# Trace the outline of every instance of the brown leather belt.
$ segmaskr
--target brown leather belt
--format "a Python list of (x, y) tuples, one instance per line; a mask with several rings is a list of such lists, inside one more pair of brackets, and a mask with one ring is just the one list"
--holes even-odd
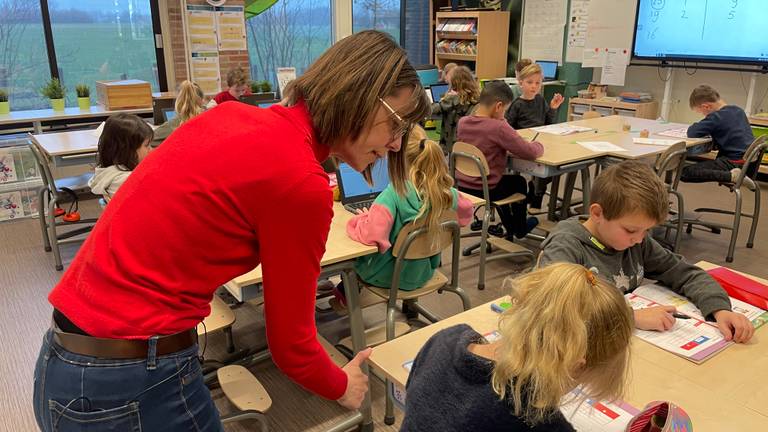
[[(66, 350), (76, 354), (106, 359), (134, 359), (147, 358), (149, 345), (147, 340), (117, 339), (100, 338), (64, 332), (54, 326), (53, 338), (56, 343)], [(197, 342), (197, 333), (194, 328), (171, 335), (157, 338), (156, 355), (159, 356), (171, 354), (189, 348)]]

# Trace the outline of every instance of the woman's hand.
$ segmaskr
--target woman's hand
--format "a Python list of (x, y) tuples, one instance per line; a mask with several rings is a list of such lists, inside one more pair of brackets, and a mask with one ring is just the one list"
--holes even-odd
[(370, 347), (358, 353), (358, 354), (350, 361), (341, 369), (347, 374), (347, 387), (343, 396), (337, 400), (339, 404), (348, 409), (358, 409), (361, 405), (364, 397), (368, 390), (368, 376), (362, 372), (361, 367), (364, 362), (370, 357), (372, 351)]

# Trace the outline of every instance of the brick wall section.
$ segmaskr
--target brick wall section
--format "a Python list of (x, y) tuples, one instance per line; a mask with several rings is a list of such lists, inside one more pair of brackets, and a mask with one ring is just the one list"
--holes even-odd
[[(167, 0), (171, 35), (172, 41), (171, 48), (173, 57), (175, 80), (177, 84), (188, 78), (187, 75), (187, 60), (184, 42), (185, 35), (183, 28), (181, 0)], [(225, 51), (220, 53), (219, 57), (222, 88), (226, 89), (226, 76), (228, 69), (236, 67), (242, 67), (250, 76), (250, 65), (247, 51)], [(230, 0), (224, 5), (229, 6), (244, 5), (244, 0)], [(187, 4), (192, 5), (199, 5), (208, 4), (203, 0), (187, 0)]]

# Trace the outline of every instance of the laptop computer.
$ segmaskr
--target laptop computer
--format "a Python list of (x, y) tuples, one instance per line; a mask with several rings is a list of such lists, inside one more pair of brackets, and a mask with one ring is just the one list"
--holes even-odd
[(177, 114), (174, 108), (168, 108), (166, 109), (162, 109), (162, 115), (165, 123), (171, 120), (176, 117)]
[(269, 108), (270, 106), (274, 105), (274, 102), (267, 102), (265, 103), (259, 103), (258, 106), (259, 107), (263, 109)]
[(555, 81), (557, 72), (558, 62), (556, 61), (537, 61), (536, 63), (541, 67), (543, 75), (543, 81), (547, 82), (548, 81)]
[(447, 83), (443, 84), (437, 84), (430, 86), (430, 90), (433, 102), (439, 102), (443, 96), (449, 89), (449, 85)]
[(336, 172), (337, 181), (339, 188), (341, 201), (345, 209), (353, 213), (358, 209), (369, 208), (375, 199), (382, 190), (386, 188), (389, 182), (387, 159), (380, 159), (374, 165), (372, 169), (372, 175), (374, 183), (372, 187), (367, 183), (362, 175), (346, 163), (340, 162)]

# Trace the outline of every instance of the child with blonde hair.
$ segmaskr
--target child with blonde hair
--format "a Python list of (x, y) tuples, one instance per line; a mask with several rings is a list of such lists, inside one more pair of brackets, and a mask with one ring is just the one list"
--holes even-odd
[(159, 145), (177, 128), (183, 123), (203, 112), (205, 108), (204, 94), (199, 85), (189, 80), (185, 80), (180, 84), (178, 94), (175, 103), (175, 117), (159, 126), (154, 132), (154, 138), (151, 144), (153, 147)]
[(517, 61), (514, 68), (516, 80), (517, 79), (519, 84), (512, 85), (511, 88), (513, 95), (513, 100), (519, 98), (522, 94), (522, 89), (519, 82), (521, 78), (521, 73), (524, 68), (532, 64), (533, 62), (531, 59), (525, 58)]
[(439, 102), (435, 102), (432, 108), (433, 114), (440, 114), (442, 118), (441, 132), (440, 137), (440, 145), (446, 153), (450, 153), (456, 138), (456, 130), (459, 119), (471, 113), (478, 101), (480, 93), (479, 85), (473, 76), (471, 71), (465, 66), (458, 66), (450, 72), (450, 79), (451, 91), (447, 92)]
[[(473, 205), (454, 188), (442, 151), (436, 142), (426, 139), (426, 133), (418, 126), (414, 126), (404, 150), (409, 169), (409, 179), (405, 196), (398, 194), (391, 183), (377, 197), (369, 210), (362, 211), (347, 223), (347, 234), (356, 241), (378, 247), (378, 253), (359, 258), (355, 266), (357, 274), (365, 283), (379, 287), (389, 287), (392, 280), (395, 259), (391, 249), (401, 229), (413, 221), (423, 220), (430, 236), (437, 235), (442, 214), (445, 210), (453, 210), (457, 212), (459, 225), (464, 226), (472, 219)], [(404, 264), (399, 289), (409, 291), (422, 287), (433, 275), (435, 270), (440, 264), (440, 254), (428, 258), (409, 260)], [(339, 287), (336, 294), (338, 301), (344, 302), (343, 290)]]
[(499, 338), (490, 342), (465, 323), (442, 330), (429, 339), (415, 359), (406, 386), (407, 397), (405, 417), (400, 431), (513, 431), (570, 431), (574, 430), (558, 409), (564, 400), (621, 398), (625, 388), (629, 359), (629, 345), (634, 327), (630, 308), (618, 290), (579, 265), (560, 263), (523, 275), (511, 282), (511, 307), (501, 314), (498, 328)]

